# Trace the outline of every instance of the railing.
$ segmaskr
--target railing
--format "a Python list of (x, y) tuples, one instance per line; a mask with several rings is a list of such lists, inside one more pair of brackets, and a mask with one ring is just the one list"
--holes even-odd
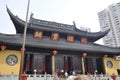
[[(91, 79), (88, 80), (114, 80), (114, 79), (111, 78), (111, 75), (98, 75), (96, 76), (92, 75), (88, 77)], [(116, 75), (116, 79), (115, 80), (116, 80), (120, 80), (120, 76), (118, 75)]]
[[(24, 76), (23, 74), (23, 80), (53, 80), (54, 77), (51, 75), (46, 74), (48, 75), (40, 75), (28, 74), (30, 75), (26, 75)], [(17, 75), (11, 74), (13, 75), (0, 75), (0, 80), (18, 80), (18, 75)]]
[(0, 80), (18, 80), (18, 75), (0, 75)]
[[(55, 79), (55, 76), (49, 75), (50, 74), (44, 75), (38, 75), (30, 74), (26, 76), (27, 77), (22, 80), (74, 80), (75, 79), (71, 79), (68, 77), (67, 79), (63, 78), (56, 79), (58, 78)], [(84, 75), (83, 77), (82, 75), (82, 78), (87, 76), (87, 77), (88, 78), (84, 80), (113, 80), (110, 75), (99, 76), (99, 75), (96, 76), (92, 75), (88, 76), (88, 75)], [(12, 75), (0, 75), (0, 80), (18, 80), (18, 75), (10, 74)], [(120, 76), (118, 75), (115, 80), (120, 80)], [(25, 77), (25, 76), (24, 75), (24, 77)], [(68, 78), (69, 78), (70, 79), (68, 79)]]

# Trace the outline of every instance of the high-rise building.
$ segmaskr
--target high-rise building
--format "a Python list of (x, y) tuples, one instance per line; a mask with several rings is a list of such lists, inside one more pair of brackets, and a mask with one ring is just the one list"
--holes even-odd
[(103, 38), (103, 41), (104, 45), (112, 47), (120, 47), (120, 3), (115, 3), (117, 4), (113, 4), (109, 6), (108, 7), (108, 8), (103, 10), (100, 12), (98, 12), (98, 14), (100, 25), (101, 31), (103, 31), (109, 28), (111, 29), (109, 33)]

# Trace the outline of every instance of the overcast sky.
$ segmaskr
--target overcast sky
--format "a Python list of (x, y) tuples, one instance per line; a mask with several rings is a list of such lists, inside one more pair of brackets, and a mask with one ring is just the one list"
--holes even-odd
[[(114, 3), (120, 2), (120, 0), (32, 0), (30, 1), (30, 5), (29, 16), (31, 12), (35, 15), (32, 17), (39, 19), (51, 21), (53, 21), (66, 24), (73, 24), (73, 20), (74, 22), (75, 20), (77, 27), (83, 26), (86, 27), (91, 28), (91, 31), (94, 32), (100, 31), (100, 27), (98, 19), (98, 15), (97, 13), (103, 10), (109, 6), (110, 5)], [(20, 18), (24, 20), (25, 20), (26, 13), (27, 3), (28, 0), (0, 0), (0, 33), (15, 34), (16, 32), (13, 24), (10, 19), (10, 18), (7, 13), (6, 8), (6, 4), (10, 10), (16, 15)], [(100, 42), (97, 43), (101, 43), (101, 40)]]

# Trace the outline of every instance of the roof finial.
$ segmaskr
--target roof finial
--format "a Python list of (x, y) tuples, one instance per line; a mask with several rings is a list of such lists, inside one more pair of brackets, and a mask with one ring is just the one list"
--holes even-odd
[(74, 20), (73, 23), (74, 27), (76, 27), (76, 24)]
[(30, 15), (30, 18), (32, 18), (34, 14), (32, 12)]

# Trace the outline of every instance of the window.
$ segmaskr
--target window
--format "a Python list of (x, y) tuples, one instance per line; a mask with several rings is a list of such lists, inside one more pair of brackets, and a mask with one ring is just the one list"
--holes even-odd
[(111, 61), (107, 61), (107, 66), (108, 68), (112, 68), (113, 67), (113, 63)]
[(6, 63), (11, 66), (15, 66), (13, 65), (17, 64), (18, 60), (18, 57), (15, 55), (13, 54), (9, 55), (8, 55), (6, 59)]

